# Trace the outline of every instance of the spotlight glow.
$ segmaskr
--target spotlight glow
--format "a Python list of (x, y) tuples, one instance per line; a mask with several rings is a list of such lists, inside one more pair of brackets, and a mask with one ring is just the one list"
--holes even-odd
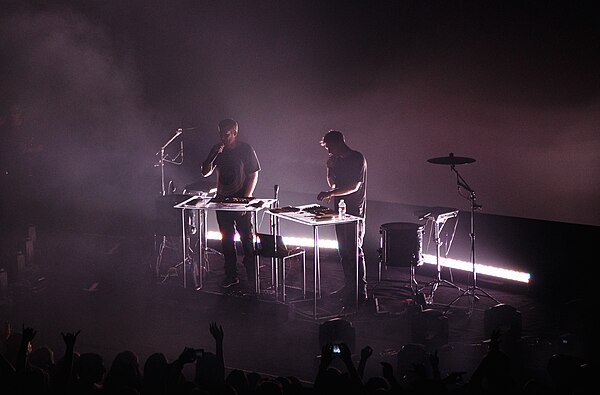
[[(524, 283), (529, 283), (531, 278), (529, 273), (521, 272), (480, 264), (476, 264), (476, 268), (477, 274), (482, 274), (490, 276)], [(448, 258), (440, 258), (440, 262), (441, 266), (464, 271), (472, 272), (472, 264), (469, 262)], [(284, 244), (301, 247), (314, 248), (313, 239), (304, 237), (293, 237), (283, 236)], [(327, 249), (337, 249), (338, 245), (336, 240), (322, 239), (319, 242), (319, 247)], [(220, 232), (212, 231), (207, 231), (207, 239), (212, 240), (221, 240), (222, 237)], [(424, 262), (432, 265), (436, 265), (436, 255), (424, 254)], [(236, 232), (236, 241), (240, 241), (239, 236)]]

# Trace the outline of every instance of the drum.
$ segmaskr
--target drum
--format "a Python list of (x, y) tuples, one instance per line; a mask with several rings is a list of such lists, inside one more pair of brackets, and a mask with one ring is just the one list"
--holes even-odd
[(419, 266), (423, 264), (422, 245), (423, 233), (424, 225), (409, 223), (387, 223), (380, 226), (380, 248), (381, 246), (380, 258), (381, 262), (387, 266), (400, 267), (404, 267)]

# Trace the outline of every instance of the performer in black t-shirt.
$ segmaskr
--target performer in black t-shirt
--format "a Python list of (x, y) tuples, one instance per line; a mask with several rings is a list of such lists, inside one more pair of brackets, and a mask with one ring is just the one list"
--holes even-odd
[[(347, 208), (347, 213), (366, 219), (366, 199), (367, 163), (363, 155), (347, 146), (342, 132), (331, 130), (322, 138), (321, 143), (329, 152), (329, 158), (327, 162), (327, 180), (331, 189), (318, 194), (317, 199), (329, 202), (333, 197), (336, 208), (341, 198), (345, 201)], [(359, 265), (359, 301), (364, 302), (367, 297), (366, 266), (362, 247), (364, 236), (364, 219), (360, 222), (358, 238), (355, 233), (355, 224), (344, 224), (336, 226), (336, 233), (345, 281), (344, 288), (333, 293), (343, 297), (345, 306), (351, 306), (356, 297), (355, 287), (356, 275), (356, 243), (358, 239)]]
[[(220, 142), (213, 146), (202, 166), (202, 175), (207, 178), (216, 169), (217, 181), (217, 197), (252, 197), (257, 183), (260, 166), (255, 151), (250, 145), (237, 139), (239, 126), (234, 119), (224, 119), (219, 124)], [(217, 211), (216, 216), (222, 238), (222, 247), (225, 260), (225, 277), (220, 286), (227, 288), (239, 283), (237, 272), (237, 257), (234, 238), (236, 229), (240, 236), (244, 253), (243, 261), (249, 280), (255, 278), (253, 234), (251, 215), (246, 212)]]

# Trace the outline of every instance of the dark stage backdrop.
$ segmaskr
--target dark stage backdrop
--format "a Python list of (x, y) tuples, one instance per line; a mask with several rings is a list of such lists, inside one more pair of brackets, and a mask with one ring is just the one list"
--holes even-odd
[(364, 153), (369, 163), (368, 197), (370, 201), (421, 206), (445, 206), (468, 210), (468, 202), (457, 193), (455, 176), (447, 166), (428, 164), (426, 159), (453, 154), (475, 158), (477, 162), (458, 167), (488, 214), (600, 226), (599, 186), (600, 120), (600, 26), (597, 15), (585, 3), (517, 4), (502, 2), (431, 2), (192, 1), (3, 1), (0, 7), (0, 93), (5, 129), (10, 127), (10, 111), (20, 112), (23, 122), (12, 128), (33, 136), (44, 148), (39, 154), (35, 192), (44, 207), (103, 214), (91, 220), (90, 227), (103, 227), (108, 217), (121, 225), (126, 218), (150, 217), (161, 186), (155, 154), (179, 127), (196, 129), (185, 133), (167, 149), (173, 157), (184, 140), (185, 154), (183, 166), (166, 165), (166, 175), (180, 191), (185, 185), (199, 180), (199, 165), (216, 139), (216, 125), (221, 118), (233, 117), (240, 122), (240, 138), (254, 145), (263, 168), (258, 185), (268, 191), (277, 183), (285, 191), (316, 194), (326, 188), (324, 165), (327, 157), (318, 140), (330, 127), (345, 132), (348, 144)]

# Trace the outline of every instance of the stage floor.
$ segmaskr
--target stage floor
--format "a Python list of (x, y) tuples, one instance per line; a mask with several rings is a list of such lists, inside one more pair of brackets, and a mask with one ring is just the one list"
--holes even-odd
[[(225, 333), (225, 361), (227, 367), (277, 376), (294, 376), (311, 383), (317, 371), (319, 348), (319, 327), (327, 318), (312, 320), (312, 300), (302, 302), (299, 290), (290, 290), (289, 297), (297, 301), (284, 304), (276, 300), (270, 287), (270, 261), (262, 260), (261, 282), (264, 292), (258, 296), (248, 293), (244, 270), (240, 264), (240, 284), (225, 290), (218, 286), (223, 277), (221, 255), (209, 254), (210, 271), (205, 273), (203, 289), (183, 288), (181, 267), (170, 270), (174, 276), (156, 279), (152, 274), (157, 265), (153, 240), (141, 237), (116, 237), (75, 233), (40, 232), (35, 243), (34, 264), (26, 266), (18, 281), (11, 281), (8, 297), (3, 300), (0, 309), (2, 320), (10, 322), (15, 330), (20, 330), (22, 323), (38, 330), (34, 346), (48, 345), (60, 357), (63, 347), (60, 332), (81, 331), (76, 348), (78, 352), (98, 352), (108, 366), (117, 353), (124, 350), (135, 351), (142, 365), (151, 353), (162, 352), (173, 361), (186, 346), (214, 351), (214, 343), (208, 331), (209, 323), (214, 321), (222, 325)], [(464, 297), (447, 309), (447, 305), (461, 293), (455, 288), (442, 287), (435, 293), (434, 304), (425, 306), (437, 317), (446, 311), (445, 318), (425, 319), (420, 307), (412, 301), (407, 268), (389, 268), (379, 283), (377, 276), (377, 262), (368, 262), (370, 300), (357, 311), (340, 317), (352, 324), (355, 331), (355, 354), (358, 359), (362, 347), (369, 345), (375, 350), (366, 370), (366, 377), (381, 375), (380, 361), (386, 361), (397, 367), (397, 353), (408, 343), (424, 343), (428, 351), (438, 350), (442, 372), (465, 371), (467, 380), (487, 350), (484, 320), (487, 310), (497, 303), (484, 295), (475, 303), (472, 314), (468, 315), (470, 298)], [(502, 303), (515, 307), (521, 313), (522, 329), (521, 342), (507, 350), (521, 371), (547, 381), (545, 369), (549, 357), (556, 353), (564, 353), (591, 360), (592, 313), (586, 300), (544, 300), (528, 291), (528, 287), (497, 283), (479, 283), (480, 287)], [(322, 298), (319, 302), (319, 314), (334, 316), (341, 313), (342, 303), (328, 294), (342, 285), (341, 267), (332, 253), (322, 255)], [(179, 263), (179, 253), (176, 240), (170, 249), (165, 250), (159, 270), (163, 275)], [(423, 285), (434, 279), (432, 271), (417, 271), (417, 281)], [(289, 283), (300, 285), (299, 264), (289, 271)], [(307, 283), (312, 296), (312, 262), (310, 254), (307, 258)], [(442, 330), (447, 325), (447, 340)], [(462, 288), (467, 284), (456, 282)]]

